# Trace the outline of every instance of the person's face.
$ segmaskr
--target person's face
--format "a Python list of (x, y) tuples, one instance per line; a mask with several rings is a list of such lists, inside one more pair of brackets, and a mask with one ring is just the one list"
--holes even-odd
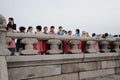
[(32, 32), (33, 30), (33, 28), (29, 28), (31, 29), (28, 31)]
[(10, 23), (14, 23), (14, 20), (8, 19)]
[(60, 30), (61, 31), (62, 31), (62, 27), (58, 29)]
[(39, 31), (36, 27), (37, 32), (39, 32)]
[(76, 32), (77, 33), (78, 33), (77, 29)]
[(12, 32), (12, 28), (8, 27), (8, 31), (11, 32)]
[(47, 32), (48, 28), (45, 28), (44, 31)]
[(68, 34), (68, 35), (72, 35), (72, 34), (71, 30)]
[(54, 31), (54, 28), (51, 28), (52, 31)]
[(85, 35), (87, 33), (84, 31), (83, 30), (82, 35)]
[(25, 33), (25, 30), (22, 30), (23, 33)]

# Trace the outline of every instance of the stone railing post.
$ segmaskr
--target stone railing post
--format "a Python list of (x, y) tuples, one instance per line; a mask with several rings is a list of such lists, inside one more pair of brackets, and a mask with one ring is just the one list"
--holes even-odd
[(19, 53), (25, 55), (31, 55), (38, 54), (38, 51), (36, 50), (34, 50), (33, 45), (34, 44), (38, 42), (38, 40), (33, 38), (25, 38), (21, 40), (21, 43), (25, 44), (25, 50), (23, 50)]
[(86, 42), (87, 46), (86, 44), (87, 48), (86, 46), (86, 51), (90, 53), (96, 53), (97, 51), (95, 48), (96, 41), (92, 40), (90, 40)]
[(70, 40), (69, 43), (70, 44), (72, 49), (68, 52), (73, 53), (75, 54), (76, 53), (81, 53), (81, 49), (78, 49), (78, 44), (80, 44), (80, 40)]
[(7, 47), (6, 36), (7, 35), (6, 26), (4, 23), (5, 18), (4, 17), (0, 15), (0, 55), (10, 55), (11, 54)]
[(62, 41), (57, 39), (49, 39), (47, 42), (47, 44), (51, 45), (50, 46), (50, 50), (47, 50), (47, 53), (52, 54), (58, 54), (63, 52), (63, 51), (59, 49), (59, 45), (62, 44)]
[(7, 68), (7, 64), (5, 56), (10, 55), (11, 54), (9, 50), (7, 48), (6, 35), (7, 35), (6, 26), (6, 21), (4, 16), (0, 15), (0, 80), (8, 80), (8, 73)]
[(100, 52), (101, 51), (102, 52), (106, 52), (104, 53), (110, 52), (110, 49), (108, 49), (109, 47), (109, 41), (107, 40), (103, 40), (100, 42), (101, 46)]
[(120, 39), (116, 38), (116, 41), (113, 42), (114, 46), (113, 50), (116, 52), (120, 52), (120, 47), (119, 49), (120, 43)]

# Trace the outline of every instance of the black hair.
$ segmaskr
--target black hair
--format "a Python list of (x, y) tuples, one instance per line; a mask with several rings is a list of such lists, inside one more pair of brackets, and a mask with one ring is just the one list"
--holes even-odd
[(44, 29), (44, 31), (46, 27), (47, 29), (47, 26), (45, 26)]
[(40, 32), (42, 29), (42, 28), (39, 24), (37, 27), (36, 25), (36, 30), (37, 28)]
[(14, 20), (11, 16), (9, 19), (10, 20)]
[(29, 26), (27, 30), (27, 32), (32, 28), (34, 27), (30, 26)]
[(61, 26), (59, 26), (59, 29), (63, 27)]
[(68, 33), (69, 33), (73, 31), (69, 30)]
[(94, 33), (92, 33), (92, 37), (96, 36), (96, 34)]
[(108, 35), (108, 33), (103, 34), (105, 35), (106, 38)]
[(27, 29), (23, 26), (22, 26), (19, 28), (20, 32), (23, 32), (23, 30)]
[(78, 29), (75, 30), (79, 33), (80, 33), (80, 30)]
[(6, 30), (8, 30), (8, 28), (12, 28), (12, 25), (7, 25)]
[(52, 28), (56, 28), (53, 26), (49, 27)]

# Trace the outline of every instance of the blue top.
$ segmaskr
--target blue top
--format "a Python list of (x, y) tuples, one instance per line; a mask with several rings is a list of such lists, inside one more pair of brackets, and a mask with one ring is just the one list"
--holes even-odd
[(64, 35), (64, 32), (60, 31), (58, 31), (57, 34), (60, 35)]
[(43, 32), (45, 34), (49, 34), (47, 32)]
[(77, 32), (74, 36), (80, 37), (80, 34), (78, 33)]

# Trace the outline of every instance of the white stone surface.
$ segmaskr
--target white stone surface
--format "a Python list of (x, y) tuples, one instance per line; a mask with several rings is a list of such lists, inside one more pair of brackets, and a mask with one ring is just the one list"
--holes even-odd
[(70, 74), (64, 74), (56, 76), (45, 77), (43, 78), (30, 79), (25, 79), (28, 80), (79, 80), (78, 77), (78, 73), (72, 73)]
[(87, 47), (86, 51), (90, 53), (96, 53), (97, 52), (94, 46), (95, 46), (96, 42), (97, 41), (95, 41), (90, 40), (86, 42), (87, 46), (86, 49)]
[(87, 60), (87, 62), (90, 61), (94, 61), (107, 60), (118, 59), (119, 53), (93, 53), (89, 54), (84, 54), (84, 60), (82, 60), (86, 62)]
[(22, 79), (25, 80), (23, 79), (34, 78), (46, 76), (51, 76), (61, 74), (61, 65), (49, 65), (47, 66), (37, 66), (25, 67), (11, 68), (8, 69), (9, 76), (9, 80), (20, 80)]
[(0, 80), (8, 80), (8, 75), (7, 66), (5, 58), (5, 56), (0, 56)]
[(115, 60), (110, 60), (112, 61), (103, 61), (101, 62), (102, 68), (115, 68), (116, 67), (116, 63)]
[(116, 73), (119, 74), (120, 74), (120, 68), (116, 68)]
[(77, 63), (73, 63), (71, 64), (62, 64), (62, 73), (68, 73), (79, 72), (79, 64)]
[(21, 43), (25, 44), (25, 50), (23, 50), (22, 49), (21, 54), (29, 55), (30, 54), (31, 55), (38, 54), (39, 51), (35, 50), (34, 51), (33, 44), (34, 44), (38, 42), (38, 40), (33, 38), (25, 38), (21, 40)]
[(65, 55), (62, 54), (60, 55), (39, 55), (25, 56), (7, 56), (6, 58), (7, 62), (18, 62), (31, 61), (35, 61), (44, 60), (42, 61), (47, 60), (67, 60), (65, 59), (70, 60), (79, 59), (80, 63), (82, 60), (80, 59), (83, 59), (83, 54), (63, 54)]
[(115, 74), (115, 69), (104, 69), (100, 70), (90, 71), (83, 72), (80, 72), (79, 75), (80, 79), (86, 79), (95, 77), (104, 76), (111, 74)]
[(57, 39), (49, 39), (47, 42), (47, 44), (51, 45), (50, 46), (50, 50), (47, 50), (47, 53), (54, 54), (64, 53), (63, 52), (63, 51), (58, 48), (61, 43), (62, 45), (62, 41)]
[(80, 71), (84, 71), (93, 70), (97, 70), (101, 68), (101, 62), (89, 62), (87, 63), (79, 63), (79, 67)]
[(120, 67), (120, 60), (116, 60), (116, 66), (119, 67)]

